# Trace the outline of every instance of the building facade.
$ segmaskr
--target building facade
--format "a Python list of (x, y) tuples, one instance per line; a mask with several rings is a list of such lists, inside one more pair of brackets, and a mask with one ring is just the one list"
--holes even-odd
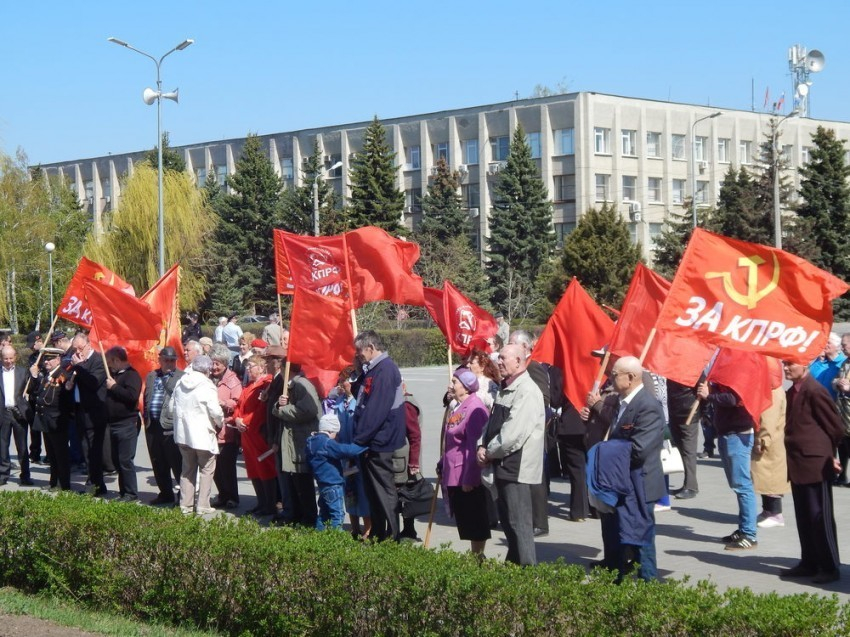
[[(413, 229), (421, 219), (419, 199), (426, 191), (437, 159), (443, 157), (460, 174), (463, 201), (474, 223), (476, 245), (486, 246), (495, 180), (505, 165), (512, 133), (521, 124), (553, 204), (553, 227), (560, 243), (587, 209), (609, 202), (616, 205), (636, 241), (640, 240), (648, 257), (671, 211), (682, 211), (683, 204), (695, 191), (697, 206), (715, 206), (722, 181), (730, 166), (754, 168), (762, 144), (769, 140), (771, 119), (780, 119), (778, 115), (583, 92), (381, 120), (396, 156), (399, 189), (405, 191), (404, 223)], [(288, 187), (302, 185), (302, 165), (317, 142), (326, 167), (342, 166), (326, 173), (328, 182), (343, 200), (350, 194), (346, 177), (355, 154), (361, 149), (367, 121), (350, 124), (259, 136), (275, 169)], [(142, 159), (145, 151), (48, 164), (44, 170), (66, 177), (99, 228), (101, 215), (119, 205), (122, 178), (133, 172), (133, 163)], [(776, 142), (789, 166), (786, 175), (799, 187), (798, 168), (807, 162), (812, 136), (819, 125), (835, 130), (840, 139), (850, 138), (850, 123), (791, 117), (782, 122)], [(200, 188), (213, 170), (221, 184), (233, 170), (245, 141), (244, 137), (176, 147)]]

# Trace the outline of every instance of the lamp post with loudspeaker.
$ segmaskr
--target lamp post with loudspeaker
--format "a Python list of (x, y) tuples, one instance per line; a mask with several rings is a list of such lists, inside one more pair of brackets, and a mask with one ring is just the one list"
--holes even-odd
[(320, 232), (320, 228), (319, 223), (320, 219), (319, 204), (319, 193), (318, 180), (323, 173), (329, 173), (343, 166), (341, 160), (328, 168), (320, 168), (318, 169), (314, 178), (312, 188), (313, 210), (313, 224), (314, 236), (319, 236)]

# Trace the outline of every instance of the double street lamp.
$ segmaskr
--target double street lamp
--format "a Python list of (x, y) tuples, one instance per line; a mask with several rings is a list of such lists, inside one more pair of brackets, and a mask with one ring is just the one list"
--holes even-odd
[(157, 87), (156, 92), (147, 87), (143, 93), (143, 99), (147, 105), (151, 105), (153, 101), (157, 101), (157, 140), (158, 196), (158, 229), (159, 251), (159, 276), (162, 277), (165, 273), (165, 249), (164, 226), (163, 193), (162, 135), (161, 130), (161, 100), (165, 98), (178, 102), (178, 90), (167, 93), (162, 93), (160, 72), (162, 63), (167, 56), (176, 51), (181, 51), (194, 43), (194, 39), (187, 39), (182, 42), (167, 52), (158, 59), (151, 55), (134, 47), (128, 43), (111, 36), (108, 41), (136, 52), (150, 59), (155, 63), (157, 72)]
[(781, 156), (777, 144), (780, 126), (788, 119), (799, 115), (799, 111), (795, 109), (791, 112), (780, 119), (772, 131), (773, 189), (773, 200), (775, 247), (781, 249), (782, 247), (781, 224), (780, 195), (780, 181), (779, 172)]
[(710, 119), (720, 116), (723, 112), (718, 112), (699, 118), (692, 124), (691, 139), (692, 179), (692, 212), (693, 228), (696, 229), (697, 225), (697, 202), (696, 175), (697, 171), (696, 148), (695, 128), (698, 123)]
[(313, 208), (313, 224), (314, 236), (320, 236), (320, 227), (319, 223), (320, 219), (319, 202), (319, 193), (318, 180), (323, 174), (331, 172), (343, 166), (341, 160), (328, 168), (319, 168), (313, 180), (312, 190)]

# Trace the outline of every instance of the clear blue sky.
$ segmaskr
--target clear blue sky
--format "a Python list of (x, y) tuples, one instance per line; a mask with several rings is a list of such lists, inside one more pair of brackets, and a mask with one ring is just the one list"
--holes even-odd
[(815, 76), (809, 105), (812, 117), (850, 121), (850, 4), (845, 0), (826, 0), (810, 5), (787, 1), (719, 0), (715, 2), (596, 0), (424, 2), (410, 1), (221, 1), (61, 2), (4, 2), (0, 33), (0, 149), (10, 154), (22, 147), (33, 165), (152, 148), (156, 141), (156, 111), (141, 101), (142, 89), (155, 85), (155, 66), (150, 60), (106, 41), (112, 35), (158, 57), (187, 37), (196, 44), (167, 58), (163, 65), (163, 90), (180, 87), (180, 104), (163, 102), (163, 126), (174, 145), (324, 126), (486, 104), (529, 96), (537, 84), (639, 97), (749, 110), (754, 80), (756, 109), (762, 107), (767, 86), (774, 101), (785, 90), (787, 105), (791, 98), (786, 49), (796, 43), (825, 53), (826, 68)]

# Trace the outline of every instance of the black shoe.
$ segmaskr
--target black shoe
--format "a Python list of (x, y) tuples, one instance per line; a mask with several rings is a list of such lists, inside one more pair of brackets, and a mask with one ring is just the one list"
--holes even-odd
[(739, 528), (731, 534), (720, 539), (722, 543), (730, 544), (738, 541), (746, 537)]
[(536, 537), (541, 537), (548, 536), (549, 532), (549, 530), (544, 528), (534, 527), (533, 532), (533, 536)]
[(147, 503), (153, 506), (160, 505), (167, 505), (176, 503), (173, 494), (169, 496), (167, 495), (159, 494)]
[(831, 583), (840, 580), (840, 571), (837, 569), (830, 571), (820, 571), (817, 575), (812, 578), (812, 583), (818, 584), (822, 584)]
[(34, 486), (35, 483), (29, 478), (20, 478), (19, 482), (20, 486)]
[(690, 499), (694, 498), (698, 494), (698, 490), (688, 489), (683, 489), (674, 495), (675, 499)]
[(127, 503), (135, 503), (139, 501), (139, 499), (137, 496), (133, 496), (128, 494), (125, 494), (121, 496), (115, 501)]
[(780, 570), (779, 577), (783, 579), (811, 577), (817, 575), (817, 569), (811, 568), (799, 564), (791, 568)]

